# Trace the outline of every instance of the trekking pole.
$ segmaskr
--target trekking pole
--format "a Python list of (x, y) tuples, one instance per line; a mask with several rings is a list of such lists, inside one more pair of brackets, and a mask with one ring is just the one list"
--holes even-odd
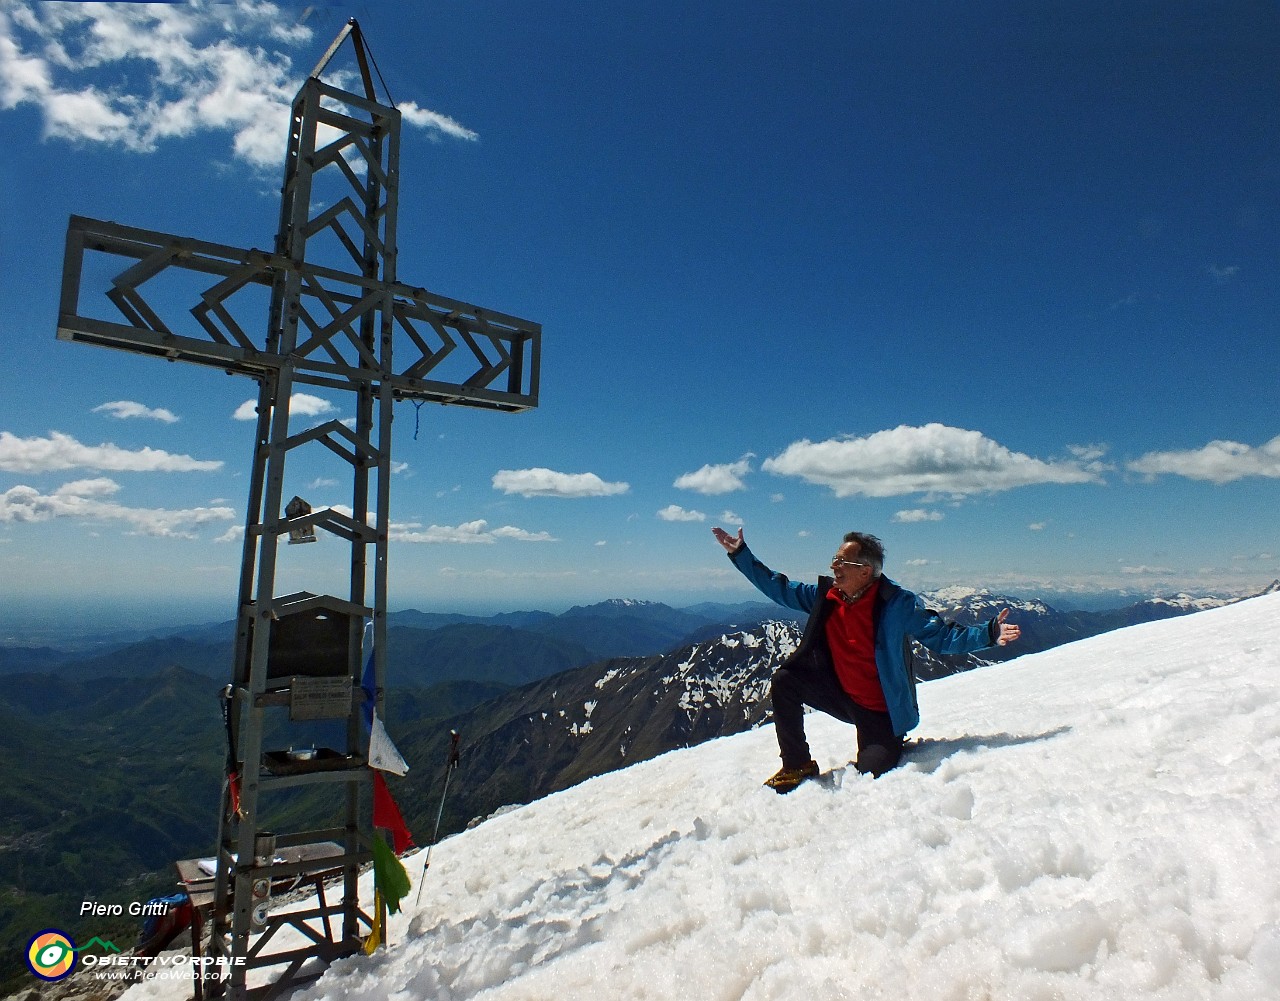
[(429, 867), (431, 851), (437, 841), (444, 808), (452, 772), (459, 763), (459, 750), (460, 736), (457, 730), (450, 730), (450, 745), (448, 761), (446, 766), (445, 779), (436, 820), (434, 833), (427, 850), (415, 906), (420, 905), (421, 895), (427, 871)]

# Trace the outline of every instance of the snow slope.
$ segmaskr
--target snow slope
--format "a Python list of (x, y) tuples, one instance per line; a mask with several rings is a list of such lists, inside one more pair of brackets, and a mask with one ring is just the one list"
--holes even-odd
[[(810, 735), (825, 777), (781, 798), (759, 784), (778, 765), (771, 727), (665, 755), (499, 816), (436, 847), (420, 907), (392, 918), (390, 950), (345, 960), (296, 998), (317, 1001), (582, 999), (1032, 1001), (1087, 999), (1275, 999), (1280, 992), (1280, 594), (1138, 626), (921, 686), (923, 742), (900, 769), (874, 782), (849, 768), (854, 731), (823, 716), (810, 716)], [(131, 988), (126, 998), (181, 998), (190, 986), (160, 980)], [(416, 881), (419, 856), (405, 860)]]

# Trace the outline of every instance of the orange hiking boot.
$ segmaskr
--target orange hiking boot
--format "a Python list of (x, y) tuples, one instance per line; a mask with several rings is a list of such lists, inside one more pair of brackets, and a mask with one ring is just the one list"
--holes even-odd
[(820, 771), (816, 762), (812, 759), (798, 768), (782, 768), (767, 780), (764, 784), (780, 794), (789, 792), (805, 781), (817, 777)]

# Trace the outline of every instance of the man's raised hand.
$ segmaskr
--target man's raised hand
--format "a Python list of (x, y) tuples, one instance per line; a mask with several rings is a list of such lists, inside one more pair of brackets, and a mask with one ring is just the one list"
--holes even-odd
[(728, 553), (733, 554), (745, 544), (743, 529), (739, 528), (738, 532), (736, 537), (731, 535), (720, 527), (715, 527), (711, 530), (716, 539), (724, 548)]
[(1006, 622), (1010, 609), (1006, 608), (1001, 611), (997, 617), (999, 628), (996, 644), (1003, 646), (1015, 641), (1020, 637), (1020, 626), (1015, 623)]

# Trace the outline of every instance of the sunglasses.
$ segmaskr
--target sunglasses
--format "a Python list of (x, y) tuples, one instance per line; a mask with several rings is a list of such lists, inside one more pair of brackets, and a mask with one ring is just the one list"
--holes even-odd
[(833, 568), (837, 566), (856, 567), (869, 567), (870, 563), (848, 560), (836, 557), (830, 562)]

